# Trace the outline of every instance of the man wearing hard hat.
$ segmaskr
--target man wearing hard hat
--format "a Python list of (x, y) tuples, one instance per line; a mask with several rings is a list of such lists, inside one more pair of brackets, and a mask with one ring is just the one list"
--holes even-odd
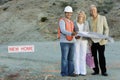
[(71, 22), (72, 11), (73, 13), (72, 7), (70, 6), (66, 6), (64, 9), (65, 17), (60, 19), (59, 22), (59, 28), (60, 30), (58, 34), (60, 39), (61, 54), (61, 75), (64, 76), (71, 76), (73, 74), (74, 68), (73, 62), (74, 50), (74, 39), (75, 41), (74, 37), (76, 34), (74, 31), (74, 25), (72, 20)]

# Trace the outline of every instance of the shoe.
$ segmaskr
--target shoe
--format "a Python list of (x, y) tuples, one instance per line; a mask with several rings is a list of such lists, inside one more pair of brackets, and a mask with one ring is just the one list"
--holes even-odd
[(102, 73), (102, 76), (108, 76), (108, 74), (106, 73)]
[(78, 74), (81, 76), (87, 76), (84, 74)]
[(91, 74), (93, 75), (98, 75), (100, 73), (95, 72), (93, 73)]
[(75, 73), (69, 76), (74, 77), (80, 76), (78, 75), (80, 74), (75, 74)]

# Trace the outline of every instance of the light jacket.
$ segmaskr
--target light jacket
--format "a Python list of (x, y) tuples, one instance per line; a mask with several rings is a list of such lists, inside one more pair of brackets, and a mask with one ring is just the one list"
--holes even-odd
[[(97, 33), (104, 34), (102, 35), (107, 35), (108, 37), (109, 33), (109, 28), (107, 22), (106, 17), (98, 14), (97, 25)], [(90, 27), (90, 31), (93, 32), (93, 28), (92, 24), (93, 18), (91, 16), (88, 20)], [(105, 45), (107, 42), (108, 41), (104, 39), (100, 39), (102, 40), (99, 40), (99, 44), (101, 45)], [(93, 42), (95, 42), (94, 38), (93, 40), (92, 38)]]
[[(89, 32), (89, 25), (87, 21), (86, 21), (83, 23), (84, 25), (83, 31), (88, 32)], [(79, 32), (79, 27), (78, 29), (77, 21), (74, 22), (75, 32)]]
[[(88, 21), (86, 21), (82, 24), (84, 24), (83, 31), (85, 32), (89, 32), (89, 26)], [(75, 32), (79, 32), (79, 27), (78, 29), (77, 21), (75, 21), (74, 24), (75, 30), (74, 28)], [(81, 39), (88, 39), (86, 38), (82, 37), (84, 38)]]

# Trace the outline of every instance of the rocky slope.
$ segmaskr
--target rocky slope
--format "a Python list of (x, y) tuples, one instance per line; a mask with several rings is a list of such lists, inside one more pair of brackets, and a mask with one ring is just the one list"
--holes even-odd
[(120, 1), (118, 0), (78, 0), (0, 0), (0, 37), (0, 43), (7, 42), (16, 42), (33, 41), (37, 41), (37, 42), (41, 41), (52, 40), (56, 40), (57, 29), (58, 25), (58, 19), (59, 17), (64, 15), (63, 10), (66, 5), (70, 5), (73, 7), (74, 11), (72, 19), (74, 20), (76, 16), (76, 12), (80, 9), (85, 10), (88, 17), (89, 15), (89, 7), (91, 4), (95, 4), (98, 6), (100, 14), (102, 14), (106, 16), (108, 20), (108, 22), (110, 29), (110, 36), (114, 37), (116, 41), (120, 39), (120, 26), (119, 28), (120, 22)]

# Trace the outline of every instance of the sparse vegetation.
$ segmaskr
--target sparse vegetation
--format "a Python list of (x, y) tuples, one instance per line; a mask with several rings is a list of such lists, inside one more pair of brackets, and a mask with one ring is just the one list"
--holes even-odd
[(61, 6), (63, 9), (67, 6), (69, 5), (70, 6), (73, 8), (73, 12), (74, 11), (78, 8), (71, 2), (63, 2), (62, 1)]
[[(0, 9), (0, 31), (1, 39), (0, 37), (0, 42), (7, 42), (12, 41), (10, 42), (19, 41), (43, 41), (48, 40), (48, 38), (45, 39), (46, 33), (44, 32), (47, 32), (47, 37), (49, 36), (49, 40), (53, 40), (57, 38), (56, 36), (57, 32), (56, 32), (58, 25), (58, 18), (64, 16), (63, 11), (65, 7), (65, 6), (69, 5), (72, 6), (74, 12), (73, 13), (72, 20), (75, 20), (77, 14), (76, 14), (79, 9), (81, 10), (85, 10), (88, 18), (89, 16), (89, 6), (92, 4), (94, 4), (98, 6), (98, 9), (100, 13), (105, 15), (108, 21), (108, 24), (110, 28), (110, 35), (116, 35), (119, 33), (115, 33), (120, 31), (120, 26), (119, 28), (120, 22), (119, 24), (120, 18), (120, 11), (119, 0), (99, 0), (99, 3), (98, 0), (57, 0), (59, 1), (55, 0), (0, 0), (1, 1), (5, 2), (4, 4), (5, 5), (1, 4)], [(120, 36), (117, 36), (116, 39), (120, 38)], [(114, 20), (118, 21), (116, 22), (112, 21)], [(10, 1), (11, 2), (6, 2), (6, 1)], [(12, 30), (12, 34), (11, 32), (10, 30)], [(11, 34), (8, 34), (9, 32)], [(5, 34), (6, 32), (7, 34)], [(103, 2), (100, 2), (101, 1)]]
[(102, 3), (98, 3), (98, 12), (102, 14), (108, 14), (106, 13), (110, 12), (110, 9), (111, 11), (114, 5), (113, 1), (109, 0), (111, 1), (105, 1)]
[(41, 20), (41, 22), (44, 22), (48, 20), (48, 18), (46, 17), (42, 17)]

